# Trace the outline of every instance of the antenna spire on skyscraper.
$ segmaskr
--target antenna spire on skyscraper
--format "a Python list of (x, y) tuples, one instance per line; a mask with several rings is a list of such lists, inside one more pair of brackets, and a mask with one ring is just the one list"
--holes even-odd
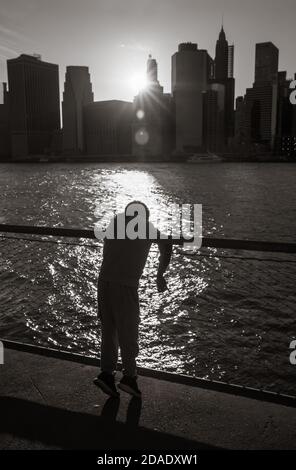
[(224, 29), (224, 13), (222, 13), (221, 18), (221, 29), (219, 35), (219, 39), (222, 40), (226, 40), (226, 35)]

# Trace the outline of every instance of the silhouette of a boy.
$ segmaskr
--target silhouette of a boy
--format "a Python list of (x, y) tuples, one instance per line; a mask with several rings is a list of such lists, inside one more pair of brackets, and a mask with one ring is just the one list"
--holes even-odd
[(100, 271), (98, 283), (98, 309), (101, 322), (101, 372), (93, 382), (107, 394), (115, 397), (119, 395), (115, 383), (115, 374), (118, 357), (118, 349), (120, 348), (123, 367), (123, 376), (118, 386), (121, 389), (137, 397), (142, 397), (137, 383), (136, 360), (139, 351), (138, 342), (138, 332), (140, 317), (138, 290), (139, 281), (141, 276), (153, 241), (157, 242), (160, 254), (157, 276), (157, 287), (159, 292), (164, 292), (167, 288), (164, 274), (170, 262), (172, 251), (172, 244), (167, 240), (161, 239), (160, 233), (149, 220), (150, 213), (146, 205), (138, 201), (134, 201), (126, 206), (124, 213), (115, 216), (108, 228), (104, 239), (103, 260)]

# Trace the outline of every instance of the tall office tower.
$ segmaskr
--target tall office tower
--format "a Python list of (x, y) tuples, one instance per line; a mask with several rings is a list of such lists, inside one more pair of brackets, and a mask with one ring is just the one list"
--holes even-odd
[(9, 95), (10, 119), (12, 157), (24, 157), (30, 155), (43, 154), (50, 149), (52, 136), (60, 127), (59, 83), (59, 76), (58, 65), (53, 64), (42, 61), (39, 57), (22, 54), (18, 58), (7, 61), (8, 73)]
[(83, 120), (84, 116), (84, 107), (93, 102), (93, 97), (92, 86), (88, 67), (80, 66), (68, 66), (66, 69), (66, 74), (64, 88), (62, 107), (63, 119), (63, 153), (70, 155), (77, 155), (85, 153), (85, 145), (84, 124)]
[(228, 78), (233, 78), (234, 66), (234, 46), (233, 44), (228, 46)]
[(223, 26), (222, 27), (216, 44), (215, 67), (214, 66), (215, 73), (214, 80), (211, 82), (224, 85), (225, 89), (225, 93), (224, 98), (225, 98), (224, 109), (224, 147), (228, 144), (230, 139), (234, 136), (234, 111), (235, 89), (235, 81), (233, 77), (234, 57), (234, 46), (228, 44)]
[(135, 97), (133, 105), (134, 112), (133, 129), (133, 155), (138, 157), (155, 156), (163, 156), (171, 153), (174, 143), (174, 119), (173, 104), (171, 95), (163, 93), (163, 89), (158, 80), (157, 61), (149, 56), (147, 63), (147, 86)]
[(245, 106), (244, 97), (240, 96), (236, 98), (235, 120), (235, 143), (238, 147), (239, 146), (243, 145), (245, 142), (245, 121), (244, 123), (245, 117)]
[(108, 101), (94, 102), (84, 107), (85, 139), (85, 145), (86, 155), (116, 156), (131, 155), (132, 151), (132, 132), (133, 104), (130, 102), (115, 100)]
[(275, 82), (277, 79), (278, 69), (279, 55), (279, 51), (277, 47), (273, 43), (269, 42), (256, 44), (255, 67), (255, 83), (258, 84), (266, 82)]
[(221, 30), (219, 34), (219, 37), (216, 43), (215, 66), (215, 79), (219, 80), (223, 80), (228, 78), (228, 64), (229, 50), (228, 41), (227, 41), (223, 26), (222, 26)]
[(247, 89), (245, 98), (246, 108), (246, 135), (250, 143), (263, 146), (268, 150), (274, 148), (276, 133), (278, 90), (278, 49), (271, 42), (265, 43), (256, 44), (255, 81), (252, 88)]
[(8, 159), (10, 156), (10, 144), (9, 121), (9, 108), (8, 101), (7, 84), (3, 82), (3, 104), (0, 104), (0, 159)]
[(204, 149), (203, 134), (203, 94), (207, 89), (208, 82), (213, 73), (213, 62), (206, 50), (198, 49), (197, 44), (191, 43), (184, 43), (179, 45), (178, 51), (172, 57), (172, 91), (175, 105), (176, 121), (176, 152), (180, 153), (193, 152), (199, 151)]
[[(293, 105), (292, 113), (291, 128), (291, 132), (296, 138), (296, 105)], [(294, 75), (294, 79), (292, 80), (296, 81), (296, 73)], [(291, 93), (291, 90), (290, 91)]]
[(209, 84), (207, 92), (204, 93), (204, 137), (205, 147), (207, 152), (218, 152), (224, 149), (224, 137), (225, 97), (225, 86), (217, 83)]
[(278, 96), (277, 119), (277, 136), (279, 137), (284, 135), (288, 136), (291, 132), (292, 116), (292, 106), (293, 106), (290, 102), (290, 92), (291, 94), (290, 84), (291, 80), (287, 78), (287, 71), (278, 72)]
[(158, 67), (157, 62), (156, 60), (152, 58), (151, 54), (150, 53), (147, 63), (147, 81), (148, 85), (153, 84), (158, 84), (159, 86), (158, 77)]
[(287, 78), (287, 72), (282, 71), (278, 73), (278, 91), (277, 114), (277, 125), (275, 149), (277, 154), (295, 158), (296, 154), (296, 147), (295, 106), (290, 101), (290, 95), (291, 91), (290, 84), (292, 80)]

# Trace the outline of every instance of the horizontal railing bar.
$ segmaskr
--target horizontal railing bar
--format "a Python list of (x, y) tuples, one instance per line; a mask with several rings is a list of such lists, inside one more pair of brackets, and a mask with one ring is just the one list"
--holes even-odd
[(81, 229), (67, 228), (47, 227), (41, 226), (32, 226), (14, 225), (0, 224), (0, 232), (11, 233), (17, 233), (38, 235), (64, 237), (77, 238), (96, 239), (94, 232), (94, 230)]
[(229, 249), (235, 250), (258, 251), (264, 252), (285, 253), (296, 253), (296, 243), (272, 242), (249, 240), (225, 239), (207, 238), (203, 238), (202, 247), (212, 248)]
[[(272, 242), (249, 240), (227, 239), (202, 237), (202, 248), (213, 248), (237, 250), (256, 251), (264, 252), (283, 253), (291, 254), (296, 252), (296, 243)], [(11, 233), (17, 233), (37, 235), (62, 237), (79, 238), (92, 239), (96, 240), (96, 239), (93, 229), (60, 228), (53, 227), (32, 226), (0, 224), (0, 232)], [(174, 245), (182, 245), (189, 241), (184, 238), (180, 237), (180, 239), (173, 239), (171, 240)]]

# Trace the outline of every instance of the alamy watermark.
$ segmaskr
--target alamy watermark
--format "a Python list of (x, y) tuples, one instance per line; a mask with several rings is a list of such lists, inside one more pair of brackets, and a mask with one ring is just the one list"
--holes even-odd
[(4, 346), (2, 342), (0, 340), (0, 365), (3, 365), (4, 363)]
[[(94, 232), (97, 239), (127, 239), (131, 240), (140, 239), (148, 239), (153, 241), (170, 239), (177, 240), (183, 239), (185, 248), (196, 249), (201, 248), (202, 242), (202, 204), (171, 204), (167, 206), (165, 211), (159, 209), (154, 216), (155, 225), (151, 222), (149, 217), (150, 213), (148, 207), (141, 202), (136, 201), (127, 205), (123, 213), (119, 208), (115, 207), (108, 210), (108, 215), (104, 214), (104, 218), (95, 224)], [(158, 230), (157, 226), (165, 227), (165, 230)], [(98, 216), (98, 210), (96, 210), (94, 215)]]
[(293, 350), (290, 355), (290, 361), (291, 365), (296, 365), (296, 340), (293, 340), (290, 344), (290, 349), (292, 349)]
[(292, 80), (294, 81), (291, 81), (289, 86), (289, 88), (295, 90), (291, 92), (290, 97), (290, 102), (292, 105), (296, 105), (296, 80)]

